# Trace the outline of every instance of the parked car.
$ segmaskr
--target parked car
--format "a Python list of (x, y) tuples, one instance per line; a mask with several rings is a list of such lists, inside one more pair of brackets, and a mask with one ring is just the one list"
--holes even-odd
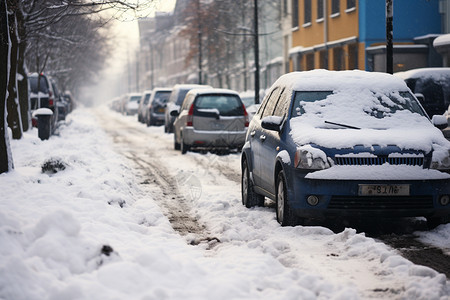
[(174, 123), (174, 148), (181, 151), (184, 155), (188, 150), (195, 148), (206, 149), (239, 149), (243, 146), (248, 125), (248, 116), (244, 106), (238, 94), (234, 91), (223, 89), (193, 89), (188, 92), (182, 104), (180, 111), (173, 111), (172, 115), (177, 117)]
[(165, 111), (164, 131), (167, 133), (173, 133), (173, 122), (175, 121), (175, 117), (170, 114), (174, 111), (178, 111), (188, 91), (195, 88), (213, 88), (205, 85), (187, 84), (176, 84), (172, 89)]
[(153, 92), (148, 104), (145, 110), (145, 118), (147, 126), (158, 125), (164, 124), (165, 120), (165, 111), (167, 104), (167, 102), (170, 96), (172, 89), (168, 88), (156, 88), (151, 92)]
[(255, 93), (252, 91), (247, 91), (239, 94), (241, 99), (245, 106), (248, 114), (249, 116), (249, 120), (251, 120), (256, 113), (260, 106), (260, 104), (256, 104), (255, 101)]
[(128, 93), (122, 97), (122, 113), (126, 115), (133, 115), (137, 114), (138, 109), (140, 100), (142, 96), (142, 94), (138, 93)]
[(137, 115), (138, 115), (138, 121), (142, 123), (146, 123), (146, 114), (147, 106), (149, 102), (150, 97), (152, 93), (152, 91), (151, 90), (147, 90), (143, 92), (141, 99), (139, 103)]
[[(336, 71), (317, 70), (313, 71), (289, 73), (280, 77), (271, 87), (258, 112), (250, 123), (241, 157), (242, 175), (242, 203), (248, 207), (264, 204), (264, 196), (276, 201), (276, 217), (281, 226), (301, 224), (305, 219), (391, 217), (425, 217), (431, 227), (450, 221), (450, 143), (432, 123), (421, 106), (403, 80), (389, 74), (358, 71)], [(441, 125), (443, 116), (433, 117), (434, 124)]]
[(54, 133), (56, 129), (58, 120), (58, 115), (57, 102), (55, 98), (55, 93), (50, 79), (47, 75), (43, 74), (32, 73), (28, 77), (30, 89), (30, 98), (32, 118), (32, 124), (34, 127), (38, 127), (38, 121), (37, 117), (32, 113), (41, 108), (49, 108), (52, 112), (51, 116), (49, 119), (48, 134), (44, 134), (45, 136), (49, 136)]
[(415, 93), (418, 99), (429, 116), (444, 114), (450, 104), (450, 68), (420, 68), (402, 72), (395, 73), (395, 75), (403, 79), (414, 94)]

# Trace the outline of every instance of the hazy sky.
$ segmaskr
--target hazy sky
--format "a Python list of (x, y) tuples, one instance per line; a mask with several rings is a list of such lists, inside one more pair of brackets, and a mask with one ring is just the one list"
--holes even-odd
[[(100, 75), (99, 82), (94, 85), (85, 89), (84, 93), (88, 98), (92, 97), (99, 102), (110, 101), (112, 98), (117, 96), (118, 85), (125, 91), (127, 87), (127, 82), (123, 78), (127, 71), (127, 65), (128, 59), (132, 60), (135, 56), (136, 50), (139, 45), (139, 34), (137, 18), (134, 14), (129, 13), (128, 15), (115, 16), (121, 20), (114, 21), (113, 29), (114, 31), (114, 37), (112, 41), (114, 49), (113, 53), (109, 60), (109, 65), (105, 71)], [(139, 13), (139, 17), (151, 17), (157, 11), (172, 11), (177, 0), (149, 0), (146, 2), (141, 1), (144, 5), (149, 4), (149, 10)]]

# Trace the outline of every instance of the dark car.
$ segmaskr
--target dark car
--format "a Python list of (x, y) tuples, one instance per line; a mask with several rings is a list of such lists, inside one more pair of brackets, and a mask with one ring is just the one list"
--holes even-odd
[(142, 123), (146, 123), (146, 114), (147, 106), (148, 104), (152, 93), (151, 90), (147, 90), (143, 92), (142, 97), (139, 103), (137, 114), (138, 121)]
[(403, 79), (411, 90), (418, 96), (418, 99), (430, 118), (434, 115), (442, 115), (447, 109), (450, 104), (450, 68), (420, 68), (418, 69), (413, 69), (408, 71), (396, 73), (395, 75)]
[[(32, 120), (32, 124), (34, 127), (38, 127), (38, 120), (33, 112), (41, 108), (49, 108), (52, 112), (49, 122), (50, 122), (48, 135), (53, 134), (57, 126), (58, 118), (58, 113), (57, 102), (58, 100), (55, 96), (54, 86), (50, 79), (47, 75), (43, 74), (32, 73), (28, 77), (30, 89), (30, 94), (31, 112), (33, 116)], [(59, 93), (57, 96), (59, 97)]]
[(165, 112), (164, 127), (164, 131), (167, 133), (173, 133), (173, 122), (175, 121), (175, 117), (171, 115), (171, 112), (179, 110), (182, 103), (184, 99), (186, 94), (192, 89), (197, 88), (211, 88), (210, 86), (193, 84), (176, 84), (172, 89), (169, 99), (166, 106)]
[(145, 113), (147, 126), (158, 125), (164, 124), (165, 120), (165, 111), (168, 100), (171, 94), (172, 89), (168, 88), (156, 88), (152, 90), (152, 95), (146, 108)]
[(316, 70), (286, 74), (279, 78), (270, 89), (259, 110), (250, 123), (245, 144), (242, 151), (242, 202), (246, 206), (264, 205), (264, 196), (276, 201), (276, 218), (281, 225), (301, 224), (306, 219), (346, 218), (425, 217), (431, 227), (450, 221), (450, 143), (432, 123), (404, 81), (389, 74), (358, 71), (336, 71)]

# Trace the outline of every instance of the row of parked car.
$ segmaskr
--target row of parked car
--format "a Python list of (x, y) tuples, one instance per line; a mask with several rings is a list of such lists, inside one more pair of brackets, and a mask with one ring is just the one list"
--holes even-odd
[[(183, 152), (195, 149), (241, 149), (241, 179), (242, 202), (246, 207), (263, 206), (267, 197), (276, 203), (276, 219), (283, 226), (302, 224), (309, 219), (350, 218), (370, 219), (408, 217), (425, 217), (430, 228), (450, 221), (450, 144), (441, 131), (448, 127), (449, 106), (448, 77), (443, 76), (449, 70), (439, 69), (414, 72), (394, 75), (360, 71), (334, 71), (318, 70), (292, 73), (281, 76), (266, 93), (261, 105), (255, 106), (254, 116), (248, 116), (251, 105), (245, 105), (239, 94), (234, 91), (196, 85), (177, 85), (172, 88), (165, 104), (158, 108), (160, 121), (166, 133), (174, 133), (174, 149)], [(142, 95), (140, 101), (149, 110), (152, 106), (151, 95), (146, 105)], [(137, 119), (144, 121), (146, 112)], [(434, 83), (427, 83), (430, 75)]]
[(48, 139), (55, 131), (59, 121), (64, 121), (67, 115), (75, 108), (76, 104), (74, 99), (70, 92), (66, 91), (62, 93), (59, 89), (55, 79), (42, 73), (33, 73), (28, 75), (28, 79), (30, 90), (30, 98), (32, 118), (32, 123), (33, 127), (37, 127), (39, 132), (39, 137), (42, 139)]
[[(141, 94), (129, 93), (113, 101), (111, 105), (113, 109), (126, 115), (137, 115), (138, 121), (144, 123), (148, 126), (157, 125), (164, 125), (165, 133), (174, 133), (174, 148), (184, 154), (190, 150), (198, 149), (215, 151), (241, 149), (244, 143), (246, 131), (250, 119), (259, 105), (255, 105), (254, 96), (249, 99), (245, 98), (246, 106), (237, 92), (226, 89), (215, 89), (207, 85), (185, 84), (178, 84), (170, 88), (157, 88), (145, 91)], [(247, 110), (251, 111), (250, 116)]]

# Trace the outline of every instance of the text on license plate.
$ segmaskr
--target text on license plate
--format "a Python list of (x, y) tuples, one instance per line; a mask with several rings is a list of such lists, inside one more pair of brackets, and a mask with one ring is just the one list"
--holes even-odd
[(379, 185), (365, 184), (361, 184), (360, 186), (359, 184), (359, 189), (358, 194), (361, 196), (406, 196), (410, 195), (410, 185), (404, 184), (406, 185)]

